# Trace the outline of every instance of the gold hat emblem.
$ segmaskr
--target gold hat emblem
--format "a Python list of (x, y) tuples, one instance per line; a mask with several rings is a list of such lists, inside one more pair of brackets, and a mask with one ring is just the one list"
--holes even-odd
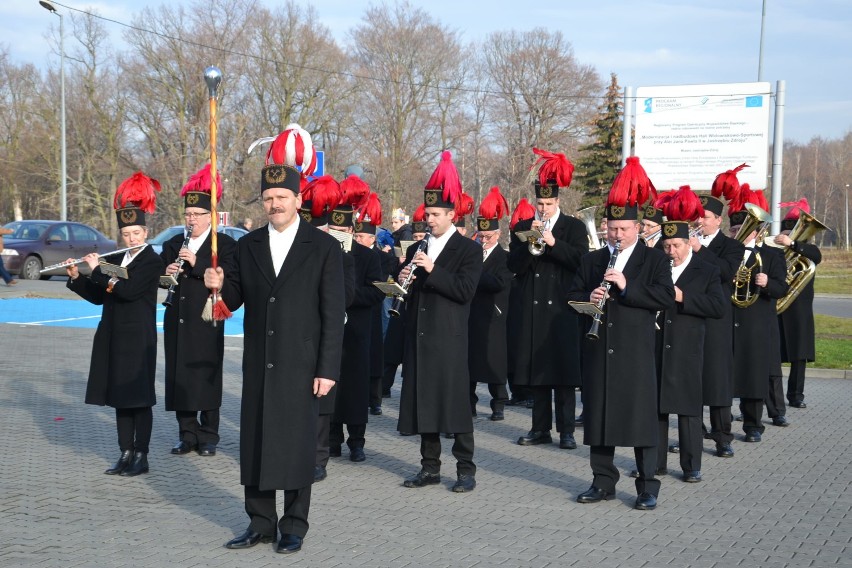
[(652, 205), (650, 205), (646, 207), (645, 212), (646, 216), (653, 216), (657, 213), (657, 209)]
[(437, 203), (438, 199), (437, 192), (433, 191), (426, 191), (424, 201), (426, 206), (433, 206)]
[(120, 215), (122, 223), (126, 225), (131, 225), (135, 223), (137, 219), (137, 211), (134, 209), (125, 209), (120, 211)]
[(335, 211), (332, 215), (333, 224), (339, 226), (343, 226), (346, 218), (344, 213)]
[(286, 169), (283, 165), (272, 165), (265, 167), (263, 171), (265, 180), (269, 184), (276, 184), (284, 182), (286, 179), (287, 174)]
[(613, 205), (610, 208), (611, 215), (614, 219), (618, 219), (624, 217), (625, 213), (625, 208), (621, 206)]
[(194, 192), (191, 192), (186, 194), (186, 204), (190, 206), (194, 206), (195, 205), (199, 202), (200, 198), (199, 194)]
[(677, 225), (673, 224), (667, 224), (663, 227), (663, 231), (666, 237), (673, 237), (677, 232)]
[(548, 184), (539, 186), (539, 193), (541, 198), (551, 198), (553, 194), (553, 188)]
[(361, 221), (358, 221), (354, 222), (354, 228), (356, 232), (362, 232), (363, 228), (363, 224)]
[(490, 226), (490, 221), (487, 219), (480, 219), (479, 222), (479, 229), (482, 230), (488, 230)]
[(709, 201), (709, 200), (707, 196), (701, 196), (700, 198), (700, 202), (704, 207)]
[(312, 215), (310, 211), (306, 210), (300, 210), (300, 215), (304, 221), (309, 222), (313, 221), (312, 220)]

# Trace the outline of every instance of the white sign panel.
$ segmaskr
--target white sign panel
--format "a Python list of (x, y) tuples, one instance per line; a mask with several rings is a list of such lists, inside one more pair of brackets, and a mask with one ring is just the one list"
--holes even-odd
[(718, 174), (744, 163), (750, 165), (738, 174), (739, 183), (748, 183), (753, 190), (766, 188), (767, 179), (769, 136), (770, 86), (768, 82), (750, 83), (643, 87), (637, 88), (635, 132), (635, 152), (657, 189), (663, 191), (688, 185), (694, 190), (709, 190), (713, 181)]

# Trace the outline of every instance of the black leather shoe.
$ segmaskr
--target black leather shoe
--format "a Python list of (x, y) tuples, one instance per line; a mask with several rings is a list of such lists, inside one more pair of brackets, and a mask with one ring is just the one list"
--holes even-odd
[(729, 458), (734, 456), (734, 451), (730, 443), (725, 444), (716, 444), (716, 451), (715, 455), (718, 457)]
[(409, 488), (417, 488), (440, 483), (440, 474), (435, 474), (429, 473), (422, 469), (418, 474), (405, 480), (402, 486)]
[(652, 510), (656, 508), (657, 504), (657, 500), (656, 496), (646, 492), (642, 492), (637, 498), (635, 503), (634, 508), (640, 510)]
[(522, 436), (518, 439), (517, 444), (526, 446), (531, 445), (549, 444), (553, 442), (549, 431), (530, 431), (526, 436)]
[(315, 466), (314, 478), (314, 482), (319, 482), (327, 478), (327, 471), (325, 466), (320, 466)]
[(453, 433), (444, 433), (444, 438), (449, 439), (453, 439), (455, 438), (455, 434)]
[(329, 456), (332, 457), (341, 457), (342, 453), (341, 452), (341, 446), (339, 445), (330, 445), (329, 448)]
[(457, 482), (452, 486), (452, 491), (458, 493), (470, 492), (475, 488), (476, 484), (475, 479), (473, 475), (462, 474), (458, 474)]
[(353, 462), (362, 462), (366, 460), (365, 452), (362, 447), (358, 447), (350, 449), (350, 460)]
[(249, 528), (241, 535), (236, 537), (225, 544), (225, 547), (229, 549), (244, 549), (253, 547), (259, 543), (271, 543), (275, 541), (275, 536), (265, 535), (255, 532)]
[(400, 431), (399, 434), (402, 436), (414, 436), (415, 434), (413, 433)]
[(382, 412), (382, 408), (379, 404), (374, 406), (370, 406), (369, 410), (370, 414), (375, 416), (382, 415), (383, 411)]
[(744, 440), (746, 442), (759, 442), (762, 440), (762, 436), (760, 432), (756, 431), (751, 431), (753, 432), (746, 433)]
[(177, 455), (183, 455), (189, 453), (195, 449), (195, 445), (192, 444), (186, 441), (181, 440), (175, 444), (175, 446), (171, 449), (171, 453)]
[(127, 467), (130, 463), (133, 457), (133, 450), (124, 450), (121, 455), (117, 462), (110, 468), (103, 472), (108, 475), (117, 475), (122, 473)]
[(741, 415), (743, 414), (733, 415), (732, 420), (735, 421), (742, 422), (743, 420), (743, 416)]
[(683, 475), (683, 481), (689, 483), (697, 483), (702, 481), (702, 477), (701, 472), (696, 470), (697, 471), (685, 471)]
[(582, 427), (584, 422), (584, 416), (582, 412), (580, 415), (575, 418), (575, 427)]
[(199, 456), (210, 457), (215, 456), (217, 448), (215, 444), (199, 444), (197, 452)]
[(302, 549), (303, 537), (290, 534), (283, 534), (281, 539), (278, 544), (276, 551), (277, 553), (288, 554), (297, 552)]
[(585, 504), (592, 503), (596, 503), (602, 501), (610, 500), (614, 498), (616, 492), (607, 492), (592, 485), (586, 492), (580, 494), (577, 498), (577, 502)]
[(577, 443), (574, 437), (571, 433), (560, 433), (560, 439), (559, 448), (572, 450), (577, 448)]
[(493, 411), (490, 417), (491, 422), (492, 421), (500, 421), (504, 420), (505, 416), (504, 415), (504, 411)]
[(807, 404), (803, 401), (795, 401), (789, 403), (789, 406), (800, 409), (804, 409), (807, 408)]
[[(662, 476), (668, 474), (667, 468), (659, 468), (655, 470), (655, 476)], [(629, 472), (629, 477), (634, 478), (638, 478), (639, 474), (638, 470), (634, 469)]]
[(147, 459), (147, 453), (139, 452), (134, 452), (132, 460), (128, 466), (124, 470), (120, 472), (120, 476), (135, 476), (149, 472), (149, 465)]
[(679, 444), (672, 444), (668, 446), (668, 452), (678, 454), (680, 450)]
[(391, 393), (388, 389), (388, 391), (382, 391), (382, 398), (391, 398)]
[(516, 398), (512, 398), (506, 402), (506, 406), (511, 406), (526, 407), (529, 401), (531, 400), (525, 399)]
[(778, 416), (774, 418), (773, 417), (772, 422), (774, 426), (783, 427), (787, 427), (791, 424), (790, 423), (786, 418), (785, 416)]

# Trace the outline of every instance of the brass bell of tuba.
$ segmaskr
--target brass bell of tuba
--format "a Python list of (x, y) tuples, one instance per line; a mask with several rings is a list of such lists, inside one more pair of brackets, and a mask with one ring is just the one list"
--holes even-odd
[[(814, 276), (816, 267), (813, 261), (787, 247), (784, 252), (786, 264), (786, 281), (788, 285), (788, 292), (777, 303), (776, 310), (778, 314), (783, 313), (791, 305)], [(797, 242), (804, 242), (820, 232), (829, 228), (807, 212), (801, 211), (799, 219), (789, 235), (790, 239)]]
[(594, 251), (601, 248), (601, 244), (598, 235), (596, 223), (596, 212), (597, 206), (591, 206), (577, 211), (574, 216), (576, 218), (583, 222), (587, 231), (589, 243), (589, 250)]
[[(754, 251), (755, 262), (751, 267), (747, 267), (745, 258), (737, 270), (733, 279), (734, 290), (731, 298), (734, 305), (741, 308), (746, 308), (754, 304), (759, 296), (759, 291), (755, 289), (752, 283), (753, 274), (762, 272), (762, 260), (759, 252)], [(747, 202), (746, 206), (747, 216), (735, 237), (740, 243), (745, 244), (747, 238), (753, 231), (757, 231), (755, 243), (760, 244), (766, 231), (771, 223), (771, 218), (770, 214), (758, 206)]]

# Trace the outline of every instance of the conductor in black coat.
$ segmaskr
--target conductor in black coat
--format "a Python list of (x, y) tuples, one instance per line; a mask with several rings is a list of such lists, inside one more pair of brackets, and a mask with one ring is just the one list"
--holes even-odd
[[(781, 347), (782, 361), (790, 363), (786, 397), (791, 407), (806, 408), (804, 397), (806, 363), (815, 361), (815, 329), (813, 311), (814, 281), (812, 277), (788, 308), (779, 315), (779, 322), (781, 334)], [(775, 243), (784, 247), (788, 250), (805, 258), (818, 265), (822, 258), (819, 248), (814, 244), (802, 240), (794, 241), (788, 236), (798, 220), (790, 212), (782, 222), (782, 233), (775, 238)]]
[[(702, 380), (703, 404), (709, 407), (710, 429), (709, 436), (716, 444), (716, 456), (721, 457), (734, 457), (731, 407), (733, 396), (733, 349), (732, 330), (733, 306), (728, 300), (725, 306), (723, 316), (718, 319), (707, 319), (705, 323), (706, 331), (705, 335)], [(724, 296), (729, 299), (732, 294), (734, 276), (742, 260), (744, 248), (742, 243), (724, 234), (721, 230), (724, 202), (708, 194), (699, 197), (705, 214), (698, 220), (702, 233), (700, 237), (691, 239), (693, 254), (702, 261), (715, 264), (719, 270), (720, 282)]]
[[(308, 516), (315, 465), (319, 398), (328, 394), (340, 373), (345, 308), (344, 280), (340, 242), (301, 220), (298, 211), (301, 201), (298, 169), (285, 165), (268, 165), (261, 171), (261, 197), (269, 223), (238, 240), (236, 259), (237, 270), (225, 277), (221, 269), (205, 271), (205, 284), (212, 289), (218, 288), (230, 309), (245, 307), (242, 405), (240, 423), (240, 454), (241, 482), (245, 487), (245, 507), (251, 523), (245, 533), (226, 544), (227, 548), (245, 548), (274, 540), (277, 531), (282, 534), (278, 547), (279, 552), (299, 551), (308, 528)], [(276, 490), (284, 490), (284, 512), (279, 521), (276, 509)]]
[(455, 433), (452, 452), (457, 461), (457, 481), (453, 487), (454, 493), (474, 490), (476, 467), (473, 461), (474, 445), (473, 423), (469, 404), (468, 329), (470, 306), (482, 268), (482, 248), (473, 241), (462, 236), (453, 225), (455, 214), (453, 201), (444, 201), (441, 189), (427, 189), (425, 194), (426, 220), (431, 230), (425, 251), (420, 251), (419, 243), (409, 247), (398, 281), (404, 281), (413, 265), (415, 278), (410, 287), (406, 301), (403, 376), (398, 428), (401, 433), (418, 433), (421, 437), (421, 471), (403, 482), (406, 487), (417, 488), (440, 483), (440, 433)]
[[(156, 356), (157, 351), (156, 310), (158, 282), (164, 266), (159, 257), (149, 246), (112, 257), (115, 263), (126, 269), (128, 278), (113, 277), (106, 266), (101, 267), (96, 252), (82, 258), (91, 270), (90, 276), (81, 277), (76, 264), (65, 268), (69, 277), (67, 287), (89, 302), (103, 307), (102, 315), (94, 338), (85, 400), (87, 404), (115, 407), (118, 438), (121, 454), (117, 462), (104, 472), (109, 475), (135, 476), (150, 471), (147, 459), (153, 423), (152, 407), (156, 402), (155, 390)], [(116, 211), (121, 238), (125, 247), (144, 245), (148, 235), (144, 210), (128, 204)], [(119, 186), (119, 192), (135, 179), (147, 186), (154, 181), (141, 174), (136, 174)]]
[[(224, 325), (215, 326), (202, 319), (202, 312), (210, 294), (203, 281), (204, 271), (212, 265), (211, 202), (209, 182), (205, 191), (194, 188), (184, 193), (185, 218), (189, 233), (176, 235), (164, 243), (160, 256), (166, 267), (166, 274), (177, 279), (164, 316), (165, 386), (166, 411), (175, 411), (180, 437), (171, 452), (180, 456), (196, 449), (201, 456), (214, 456), (219, 442), (219, 411), (222, 399), (222, 369), (224, 349)], [(221, 232), (217, 236), (218, 264), (227, 273), (235, 271), (234, 258), (236, 240)], [(203, 177), (197, 175), (191, 178), (189, 184)]]
[(470, 309), (469, 330), (469, 359), (471, 410), (474, 415), (478, 398), (475, 392), (478, 381), (486, 383), (492, 398), (490, 404), (492, 412), (490, 417), (492, 421), (504, 420), (505, 404), (508, 400), (507, 381), (507, 346), (506, 323), (508, 308), (509, 287), (513, 276), (507, 266), (507, 253), (499, 244), (500, 233), (499, 220), (480, 217), (476, 219), (478, 235), (483, 247), (482, 271)]
[(675, 305), (661, 312), (657, 319), (656, 363), (659, 380), (659, 434), (657, 471), (661, 472), (666, 469), (669, 414), (678, 414), (679, 456), (685, 482), (701, 482), (702, 431), (701, 424), (702, 408), (702, 371), (705, 352), (705, 320), (720, 319), (730, 304), (729, 298), (723, 295), (717, 266), (702, 261), (693, 253), (689, 243), (689, 227), (685, 221), (664, 221), (661, 227), (661, 239), (663, 250), (672, 261), (672, 277), (675, 287)]
[(564, 301), (581, 259), (588, 251), (588, 238), (585, 225), (578, 219), (562, 214), (559, 209), (558, 186), (553, 179), (543, 184), (536, 178), (535, 183), (537, 213), (535, 218), (518, 222), (514, 229), (516, 233), (533, 229), (542, 231), (541, 255), (532, 255), (528, 242), (515, 238), (510, 243), (508, 267), (514, 273), (518, 288), (517, 316), (513, 315), (513, 325), (518, 325), (513, 384), (529, 386), (533, 396), (532, 428), (528, 434), (517, 439), (520, 445), (550, 444), (552, 440), (550, 432), (553, 421), (552, 402), (555, 397), (556, 430), (560, 433), (560, 448), (575, 449), (577, 445), (574, 438), (576, 401), (575, 388), (581, 385), (580, 364), (580, 333), (577, 315)]
[[(606, 210), (608, 246), (585, 255), (568, 296), (569, 300), (597, 303), (607, 294), (601, 280), (611, 283), (597, 339), (584, 338), (582, 348), (584, 444), (591, 446), (590, 461), (594, 478), (590, 489), (577, 497), (579, 503), (592, 503), (613, 498), (619, 473), (613, 462), (615, 446), (633, 447), (638, 471), (636, 509), (655, 509), (661, 481), (654, 477), (657, 460), (658, 430), (657, 376), (655, 361), (655, 321), (657, 313), (675, 306), (669, 259), (660, 250), (637, 244), (639, 228), (637, 207), (610, 205)], [(608, 267), (616, 241), (622, 244), (614, 268)]]

